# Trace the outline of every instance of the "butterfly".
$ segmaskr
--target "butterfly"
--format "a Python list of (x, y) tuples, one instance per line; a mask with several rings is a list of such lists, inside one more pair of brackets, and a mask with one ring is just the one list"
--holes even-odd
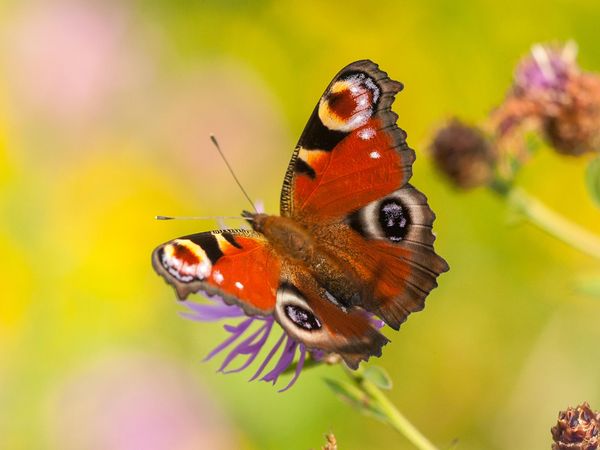
[(311, 349), (339, 355), (352, 369), (371, 356), (381, 356), (382, 347), (389, 341), (372, 323), (372, 315), (377, 316), (396, 331), (409, 314), (423, 309), (425, 298), (437, 284), (436, 277), (449, 269), (446, 261), (435, 253), (432, 227), (435, 217), (424, 195), (410, 184), (415, 153), (406, 143), (406, 133), (396, 125), (398, 116), (390, 109), (396, 95), (404, 85), (391, 79), (370, 60), (360, 60), (345, 66), (329, 84), (310, 117), (293, 153), (283, 181), (279, 216), (245, 211), (241, 214), (251, 224), (251, 229), (232, 229), (203, 232), (175, 239), (158, 246), (152, 254), (153, 268), (172, 286), (181, 300), (196, 292), (220, 296), (228, 304), (239, 305), (248, 315), (273, 316), (289, 336)]

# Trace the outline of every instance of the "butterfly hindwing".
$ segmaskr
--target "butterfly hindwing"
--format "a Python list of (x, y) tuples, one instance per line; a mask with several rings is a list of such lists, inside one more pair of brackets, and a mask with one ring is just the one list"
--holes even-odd
[(274, 314), (277, 320), (291, 337), (303, 343), (310, 349), (317, 349), (329, 353), (335, 353), (341, 356), (350, 367), (356, 369), (361, 360), (367, 360), (371, 355), (381, 356), (381, 349), (388, 341), (373, 325), (372, 321), (365, 312), (357, 309), (348, 310), (336, 304), (336, 300), (307, 272), (298, 267), (288, 271), (284, 270), (284, 278), (278, 290), (276, 306)]
[(221, 230), (195, 234), (175, 239), (157, 247), (152, 254), (152, 262), (155, 269), (170, 284), (175, 288), (179, 298), (183, 300), (191, 293), (202, 291), (212, 295), (221, 295), (226, 302), (238, 304), (248, 313), (265, 315), (271, 313), (274, 307), (281, 269), (281, 260), (273, 251), (266, 239), (261, 234), (248, 230)]
[(432, 227), (435, 216), (429, 207), (425, 196), (411, 185), (407, 185), (350, 213), (343, 222), (322, 227), (315, 226), (314, 231), (321, 242), (352, 268), (357, 278), (362, 281), (354, 304), (381, 317), (392, 328), (397, 329), (410, 313), (421, 310), (427, 295), (437, 284), (436, 279), (439, 274), (448, 270), (448, 264), (434, 252), (433, 245), (435, 238)]
[(411, 167), (415, 157), (414, 151), (407, 146), (404, 132), (395, 125), (397, 116), (390, 108), (395, 96), (402, 88), (401, 84), (391, 79), (371, 61), (363, 60), (350, 64), (340, 71), (327, 88), (311, 116), (300, 138), (285, 176), (281, 197), (281, 214), (303, 220), (326, 220), (340, 217), (405, 185), (411, 177)]

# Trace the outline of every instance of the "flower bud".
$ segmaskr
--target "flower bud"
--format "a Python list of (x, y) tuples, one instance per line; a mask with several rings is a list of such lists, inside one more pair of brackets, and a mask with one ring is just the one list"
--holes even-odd
[(338, 450), (337, 441), (334, 434), (330, 432), (326, 435), (326, 439), (327, 441), (326, 445), (322, 447), (322, 450)]
[(554, 111), (550, 111), (544, 125), (544, 131), (548, 140), (559, 153), (574, 155), (578, 155), (588, 152), (600, 151), (600, 77), (594, 74), (581, 74), (574, 77), (567, 82), (563, 99), (559, 101)]
[(492, 178), (496, 161), (496, 152), (488, 139), (479, 128), (465, 124), (457, 119), (453, 119), (438, 131), (431, 145), (430, 150), (436, 166), (443, 173), (458, 187), (466, 189), (484, 185)]
[(585, 402), (575, 408), (570, 407), (565, 411), (559, 413), (557, 425), (552, 428), (551, 432), (554, 442), (552, 446), (552, 450), (596, 450), (600, 448), (600, 413), (592, 410), (588, 404)]

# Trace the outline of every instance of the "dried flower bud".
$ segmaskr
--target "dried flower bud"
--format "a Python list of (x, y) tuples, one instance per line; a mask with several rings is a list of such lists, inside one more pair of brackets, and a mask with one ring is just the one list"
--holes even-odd
[(581, 74), (569, 79), (565, 87), (565, 96), (557, 103), (557, 107), (549, 111), (544, 126), (545, 135), (557, 151), (564, 154), (577, 155), (592, 151), (600, 151), (600, 77), (594, 74)]
[(559, 413), (557, 424), (551, 430), (554, 443), (551, 450), (596, 450), (600, 448), (600, 413), (592, 410), (588, 404), (585, 402), (575, 408), (570, 407), (565, 411)]
[(443, 173), (455, 184), (459, 187), (466, 189), (484, 185), (492, 178), (496, 161), (496, 152), (487, 138), (479, 128), (467, 125), (454, 118), (445, 126), (438, 131), (431, 145), (430, 149), (435, 163), (439, 170)]
[(326, 444), (322, 449), (323, 450), (336, 450), (338, 449), (337, 444), (337, 442), (334, 434), (330, 432), (326, 436), (327, 443)]
[(541, 105), (537, 102), (525, 97), (509, 95), (501, 105), (492, 112), (490, 119), (492, 127), (495, 131), (496, 136), (501, 139), (515, 133), (523, 132), (525, 130), (539, 129), (543, 109)]

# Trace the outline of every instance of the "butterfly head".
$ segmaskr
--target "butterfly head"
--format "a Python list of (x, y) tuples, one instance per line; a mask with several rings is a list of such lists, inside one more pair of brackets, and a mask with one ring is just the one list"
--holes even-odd
[(306, 229), (297, 221), (286, 217), (243, 211), (242, 215), (251, 225), (254, 231), (258, 232), (264, 235), (271, 245), (281, 254), (285, 254), (295, 259), (302, 261), (308, 261), (314, 252), (314, 240)]
[(264, 221), (268, 215), (263, 213), (253, 212), (245, 210), (241, 212), (241, 217), (247, 221), (252, 227), (255, 231), (262, 232), (262, 228), (264, 227)]

